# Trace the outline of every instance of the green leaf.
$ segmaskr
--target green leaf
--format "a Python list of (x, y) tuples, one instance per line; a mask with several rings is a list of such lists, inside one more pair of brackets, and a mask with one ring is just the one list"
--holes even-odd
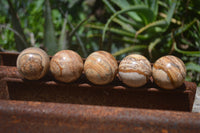
[[(135, 34), (131, 32), (125, 30), (114, 28), (109, 28), (109, 31), (116, 34), (128, 37), (134, 38), (135, 36)], [(96, 29), (103, 30), (104, 28), (104, 26), (102, 25), (88, 24), (84, 26)], [(138, 35), (137, 38), (143, 40), (147, 39), (147, 37), (142, 35)]]
[(112, 54), (113, 56), (117, 56), (130, 52), (135, 50), (135, 51), (143, 49), (146, 49), (147, 47), (147, 45), (132, 45), (132, 46), (125, 48)]
[(39, 11), (42, 7), (44, 3), (44, 0), (37, 0), (33, 1), (35, 5), (34, 7), (36, 8), (33, 8), (32, 12), (34, 13), (38, 12), (38, 9)]
[(176, 4), (177, 3), (176, 0), (174, 0), (171, 5), (166, 18), (164, 20), (160, 20), (153, 22), (149, 24), (144, 27), (143, 27), (136, 32), (136, 38), (137, 36), (138, 35), (150, 28), (154, 28), (156, 29), (157, 27), (157, 32), (165, 32), (170, 23), (175, 10)]
[(136, 32), (134, 28), (133, 30), (133, 27), (124, 22), (117, 18), (114, 18), (113, 21), (114, 22), (118, 24), (124, 29), (131, 32), (135, 33)]
[[(114, 42), (120, 43), (118, 42), (124, 43), (133, 44), (134, 43), (138, 43), (138, 40), (132, 39), (134, 38), (126, 37), (120, 38), (116, 36), (113, 36), (112, 39), (113, 43)], [(100, 38), (101, 36), (101, 34), (91, 34), (87, 35), (87, 38)]]
[[(85, 47), (86, 45), (85, 46), (82, 40), (79, 35), (79, 34), (76, 33), (76, 29), (77, 29), (79, 28), (74, 28), (74, 27), (70, 21), (68, 21), (68, 23), (71, 29), (72, 29), (72, 33), (74, 31), (73, 35), (74, 33), (76, 37), (76, 38), (81, 49), (84, 57), (88, 56), (87, 55), (87, 52)], [(82, 23), (85, 21), (83, 21), (76, 27), (81, 27), (79, 26), (83, 24)], [(70, 37), (70, 39), (71, 39), (71, 38)]]
[(158, 3), (158, 5), (163, 7), (167, 9), (168, 9), (168, 6), (166, 2), (162, 1), (159, 0)]
[(200, 65), (197, 64), (192, 62), (189, 62), (185, 64), (187, 70), (192, 70), (193, 71), (200, 72)]
[(133, 1), (135, 5), (139, 5), (144, 4), (141, 0), (133, 0)]
[(184, 38), (181, 38), (181, 41), (182, 43), (192, 47), (195, 47), (193, 43), (188, 40)]
[(150, 57), (152, 58), (152, 51), (156, 45), (160, 42), (161, 42), (161, 38), (158, 38), (156, 39), (152, 42), (149, 44), (148, 49)]
[(200, 57), (200, 51), (186, 51), (178, 49), (176, 44), (176, 42), (174, 46), (176, 52), (177, 51), (179, 53), (184, 54), (189, 56), (193, 56)]
[[(134, 21), (128, 19), (120, 15), (118, 15), (117, 18), (118, 18), (125, 23), (126, 23), (133, 26), (133, 28), (139, 28), (143, 26), (143, 25)], [(116, 13), (117, 12), (114, 8), (109, 2), (108, 0), (103, 0), (104, 3), (109, 9), (112, 13)]]
[(144, 6), (132, 6), (126, 9), (121, 10), (112, 15), (107, 22), (105, 26), (103, 31), (102, 40), (106, 39), (105, 38), (105, 33), (108, 28), (109, 25), (114, 18), (119, 15), (126, 12), (132, 11), (136, 12), (140, 12), (140, 14), (142, 14), (148, 17), (149, 19), (150, 17), (152, 22), (153, 14), (153, 13), (148, 7)]
[(73, 29), (70, 33), (69, 35), (70, 39), (80, 27), (89, 19), (87, 18), (86, 18), (83, 20), (74, 28)]
[[(128, 2), (127, 0), (110, 0), (122, 9), (126, 9), (130, 7), (131, 6)], [(133, 20), (141, 22), (142, 21), (140, 17), (137, 13), (133, 12), (128, 12), (128, 16), (129, 14), (130, 16)]]
[(55, 32), (52, 19), (51, 13), (51, 9), (50, 5), (49, 0), (45, 0), (45, 13), (44, 11), (45, 19), (44, 34), (44, 45), (47, 50), (47, 53), (50, 55), (52, 55), (56, 53), (58, 49), (57, 49), (58, 47), (56, 43), (56, 38), (54, 32), (55, 34)]
[(168, 24), (170, 24), (172, 18), (174, 13), (177, 2), (177, 0), (173, 0), (172, 4), (171, 5), (167, 14), (167, 18), (166, 19)]
[(66, 30), (67, 18), (65, 17), (62, 27), (61, 33), (58, 44), (58, 49), (61, 50), (67, 49), (69, 46), (67, 46), (67, 37)]
[[(147, 30), (151, 28), (155, 28), (155, 31), (157, 27), (158, 28), (160, 29), (156, 32), (164, 32), (165, 31), (167, 26), (168, 26), (168, 24), (166, 20), (157, 20), (159, 21), (155, 21), (143, 27), (136, 32), (136, 37), (138, 37), (138, 35)], [(152, 34), (152, 33), (153, 32), (149, 33)]]
[(154, 19), (155, 21), (158, 14), (158, 0), (147, 0), (149, 7), (154, 13)]
[(174, 33), (175, 36), (177, 36), (186, 31), (194, 24), (198, 21), (197, 20), (196, 18), (188, 24), (186, 24), (183, 26), (177, 29)]

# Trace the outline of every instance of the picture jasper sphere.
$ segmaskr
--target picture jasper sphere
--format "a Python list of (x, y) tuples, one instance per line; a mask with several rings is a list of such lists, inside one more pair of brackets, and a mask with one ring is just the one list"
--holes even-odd
[(88, 80), (97, 85), (104, 85), (109, 83), (112, 82), (116, 75), (118, 70), (118, 65), (116, 60), (110, 53), (103, 51), (96, 51), (89, 55), (86, 60), (84, 66), (84, 71), (86, 76)]
[(149, 78), (151, 75), (151, 65), (149, 61), (144, 56), (136, 54), (132, 54), (127, 56), (120, 62), (119, 69), (119, 75), (122, 82), (131, 87), (140, 87), (146, 84), (149, 79)]
[(58, 52), (53, 56), (53, 57), (50, 62), (50, 70), (53, 75), (54, 76), (56, 80), (67, 83), (77, 80), (81, 75), (83, 70), (83, 61), (79, 54), (71, 50), (63, 50)]
[(154, 63), (153, 68), (153, 78), (155, 83), (160, 87), (164, 89), (174, 89), (181, 86), (183, 83), (186, 75), (186, 71), (184, 63), (178, 58), (174, 56), (169, 55), (160, 58)]
[(31, 47), (22, 51), (19, 55), (17, 59), (17, 68), (19, 72), (25, 79), (32, 80), (37, 80), (42, 78), (49, 70), (49, 57), (46, 53), (46, 52), (39, 48)]

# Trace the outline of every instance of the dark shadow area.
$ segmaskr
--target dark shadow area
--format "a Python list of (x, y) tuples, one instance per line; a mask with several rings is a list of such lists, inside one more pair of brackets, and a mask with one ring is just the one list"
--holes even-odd
[(76, 104), (93, 105), (111, 106), (120, 107), (140, 108), (153, 109), (171, 110), (182, 111), (190, 111), (190, 106), (189, 93), (185, 93), (182, 91), (172, 92), (174, 91), (163, 91), (151, 89), (144, 89), (140, 90), (139, 88), (135, 89), (116, 89), (111, 86), (92, 86), (87, 83), (83, 83), (79, 84), (75, 83), (67, 84), (50, 81), (49, 82), (27, 81), (25, 80), (24, 82), (7, 82), (8, 89), (11, 101), (12, 100), (35, 101), (49, 102), (66, 103)]

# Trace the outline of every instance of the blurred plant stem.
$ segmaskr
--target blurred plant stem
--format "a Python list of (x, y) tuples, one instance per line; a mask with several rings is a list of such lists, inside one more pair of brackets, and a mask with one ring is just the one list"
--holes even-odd
[(44, 45), (46, 49), (48, 54), (51, 55), (55, 54), (57, 52), (58, 48), (56, 41), (55, 32), (52, 20), (51, 11), (50, 3), (49, 0), (45, 0), (45, 8), (44, 15), (45, 19), (44, 32)]
[[(15, 39), (16, 45), (16, 49), (19, 51), (21, 51), (29, 46), (26, 39), (24, 32), (21, 26), (21, 24), (16, 11), (15, 10), (11, 1), (12, 0), (8, 0), (9, 7), (9, 11), (11, 15), (12, 16), (11, 21), (13, 27), (13, 31), (15, 31), (14, 37)], [(19, 34), (16, 34), (17, 33)]]
[(69, 39), (68, 41), (69, 38), (67, 36), (66, 26), (67, 22), (67, 12), (66, 12), (64, 20), (62, 27), (61, 33), (58, 44), (59, 45), (58, 48), (60, 50), (68, 49), (69, 47)]
[(70, 23), (72, 22), (68, 21), (69, 25), (72, 30), (72, 33), (73, 31), (77, 39), (79, 45), (82, 51), (84, 57), (88, 57), (86, 56), (88, 55), (86, 50), (85, 47), (85, 46), (79, 35), (75, 32), (76, 30), (75, 31), (76, 27), (75, 29), (74, 26)]

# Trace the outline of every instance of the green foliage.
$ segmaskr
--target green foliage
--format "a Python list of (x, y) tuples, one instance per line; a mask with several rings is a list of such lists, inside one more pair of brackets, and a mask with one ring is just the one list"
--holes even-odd
[[(64, 49), (68, 48), (70, 49), (74, 49), (78, 52), (85, 57), (87, 56), (87, 51), (85, 46), (80, 35), (84, 32), (84, 28), (82, 26), (88, 18), (84, 11), (85, 10), (91, 11), (87, 9), (80, 8), (80, 4), (82, 7), (85, 3), (80, 0), (71, 0), (73, 1), (65, 0), (52, 1), (46, 0), (29, 0), (25, 2), (21, 0), (8, 0), (8, 2), (4, 1), (0, 1), (0, 5), (5, 5), (3, 10), (0, 10), (3, 15), (0, 19), (0, 30), (1, 28), (0, 36), (1, 48), (9, 50), (15, 50), (20, 51), (29, 46), (33, 46), (40, 47), (44, 48), (48, 53), (48, 54), (52, 55), (58, 51)], [(13, 11), (10, 14), (9, 10), (12, 6)], [(77, 45), (81, 47), (80, 49), (77, 49)], [(86, 34), (82, 37), (86, 38)], [(15, 36), (15, 38), (12, 37)]]
[(44, 45), (47, 50), (47, 53), (50, 55), (52, 55), (56, 53), (57, 51), (57, 46), (58, 48), (56, 41), (55, 32), (53, 22), (52, 20), (51, 9), (50, 5), (49, 0), (45, 0), (45, 12), (44, 14), (45, 18), (44, 37)]

